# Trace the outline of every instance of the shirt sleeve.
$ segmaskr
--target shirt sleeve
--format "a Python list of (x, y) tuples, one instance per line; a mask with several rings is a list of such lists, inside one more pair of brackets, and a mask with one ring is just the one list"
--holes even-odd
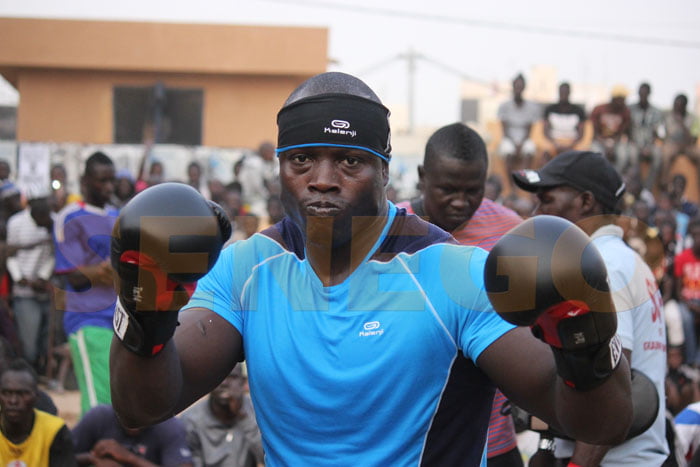
[[(441, 305), (453, 311), (442, 315), (448, 329), (455, 329), (457, 346), (465, 356), (475, 362), (481, 353), (485, 349), (504, 334), (515, 327), (501, 318), (494, 310), (489, 300), (484, 286), (483, 275), (487, 252), (481, 248), (461, 246), (447, 246), (440, 261), (441, 277), (448, 301)], [(465, 270), (464, 274), (455, 274), (455, 271)]]
[(210, 272), (198, 281), (196, 289), (187, 305), (183, 309), (198, 307), (206, 308), (215, 312), (232, 324), (242, 335), (243, 331), (243, 315), (239, 298), (234, 280), (234, 269), (239, 270), (240, 266), (233, 259), (236, 243), (222, 251), (218, 260)]
[(101, 425), (101, 417), (108, 415), (98, 406), (85, 413), (78, 423), (73, 429), (71, 433), (76, 453), (82, 453), (89, 452), (99, 439), (102, 432)]
[(71, 467), (77, 465), (73, 442), (70, 431), (66, 425), (64, 425), (56, 434), (49, 450), (49, 467)]

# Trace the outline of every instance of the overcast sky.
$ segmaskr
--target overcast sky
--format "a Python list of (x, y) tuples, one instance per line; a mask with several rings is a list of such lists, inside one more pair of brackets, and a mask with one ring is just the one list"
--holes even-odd
[(129, 0), (107, 1), (83, 0), (0, 0), (0, 16), (158, 21), (241, 24), (325, 26), (329, 28), (329, 55), (336, 63), (329, 68), (356, 74), (372, 86), (389, 107), (407, 102), (407, 62), (399, 57), (412, 49), (430, 60), (418, 60), (415, 77), (415, 120), (417, 125), (437, 126), (459, 119), (459, 73), (488, 82), (509, 80), (520, 71), (526, 75), (535, 64), (557, 66), (559, 79), (608, 85), (623, 83), (634, 91), (644, 79), (652, 84), (652, 101), (661, 107), (669, 107), (674, 95), (684, 91), (693, 107), (700, 78), (700, 0), (666, 1), (592, 0), (573, 2), (558, 0), (435, 0), (427, 1), (405, 0)]

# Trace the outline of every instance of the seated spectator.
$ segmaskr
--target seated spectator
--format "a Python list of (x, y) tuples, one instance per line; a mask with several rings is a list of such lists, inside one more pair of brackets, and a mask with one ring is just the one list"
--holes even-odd
[(691, 218), (698, 214), (700, 210), (697, 204), (687, 199), (685, 194), (687, 183), (687, 178), (681, 172), (673, 175), (670, 185), (668, 188), (674, 208), (679, 211), (687, 215)]
[(631, 120), (630, 137), (630, 151), (636, 152), (632, 159), (649, 164), (644, 183), (645, 188), (652, 190), (657, 186), (657, 181), (661, 168), (662, 156), (660, 147), (656, 143), (659, 138), (659, 131), (663, 124), (663, 113), (650, 103), (651, 86), (647, 83), (642, 83), (638, 90), (639, 101), (629, 107)]
[(603, 153), (609, 161), (614, 164), (620, 173), (624, 173), (628, 165), (636, 166), (637, 160), (630, 160), (637, 154), (630, 151), (628, 142), (631, 118), (629, 109), (625, 103), (628, 91), (624, 86), (618, 85), (613, 88), (610, 101), (595, 107), (591, 113), (590, 118), (593, 126), (594, 134), (591, 146), (591, 151)]
[[(676, 292), (677, 297), (682, 310), (687, 309), (693, 318), (695, 331), (695, 337), (697, 338), (700, 327), (700, 217), (695, 217), (690, 222), (688, 226), (688, 232), (693, 241), (693, 246), (684, 250), (674, 258), (674, 276)], [(688, 363), (695, 364), (700, 364), (700, 353), (696, 349), (695, 353), (688, 356)]]
[(112, 407), (108, 405), (99, 405), (87, 411), (72, 431), (78, 465), (101, 465), (101, 461), (110, 460), (114, 462), (104, 465), (125, 465), (138, 467), (158, 465), (169, 466), (192, 466), (191, 453), (187, 444), (184, 426), (178, 418), (171, 418), (158, 424), (142, 429), (128, 429), (121, 426)]
[(60, 418), (36, 409), (37, 393), (37, 377), (30, 365), (23, 360), (18, 359), (12, 361), (0, 374), (0, 463), (4, 466), (54, 466), (59, 467), (76, 465), (71, 434), (64, 421)]
[(264, 463), (261, 437), (250, 404), (246, 404), (246, 380), (239, 363), (217, 388), (212, 391), (206, 400), (200, 402), (183, 413), (182, 417), (187, 430), (187, 439), (192, 452), (193, 463), (197, 467), (225, 466), (230, 467), (251, 467)]
[(498, 117), (502, 125), (503, 135), (498, 150), (498, 154), (505, 159), (506, 171), (509, 174), (516, 170), (532, 168), (532, 162), (537, 148), (530, 136), (532, 125), (541, 119), (541, 110), (538, 104), (524, 99), (523, 94), (526, 85), (524, 77), (520, 74), (512, 81), (513, 99), (502, 103), (498, 110)]
[(661, 181), (662, 185), (669, 183), (670, 171), (676, 159), (681, 155), (687, 156), (693, 164), (698, 165), (698, 152), (696, 146), (697, 139), (700, 132), (700, 124), (695, 115), (687, 111), (688, 98), (683, 94), (678, 94), (674, 100), (672, 110), (667, 113), (664, 119), (664, 141), (662, 149), (663, 157), (662, 174)]
[(559, 101), (546, 107), (544, 113), (544, 134), (546, 141), (543, 155), (546, 161), (559, 154), (567, 150), (574, 149), (576, 145), (580, 142), (584, 134), (584, 125), (586, 117), (584, 109), (580, 106), (569, 102), (570, 90), (570, 84), (565, 82), (560, 84), (559, 89)]

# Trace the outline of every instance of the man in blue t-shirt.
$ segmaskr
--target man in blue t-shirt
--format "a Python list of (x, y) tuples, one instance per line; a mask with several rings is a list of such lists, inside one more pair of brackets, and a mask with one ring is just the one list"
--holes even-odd
[[(488, 254), (480, 248), (458, 245), (448, 233), (386, 201), (391, 153), (388, 111), (369, 86), (345, 73), (325, 73), (307, 80), (291, 94), (278, 115), (278, 149), (282, 200), (287, 216), (279, 223), (218, 253), (227, 231), (215, 208), (177, 184), (164, 186), (136, 198), (122, 211), (111, 254), (121, 283), (115, 319), (115, 337), (111, 359), (113, 403), (122, 421), (131, 427), (148, 424), (181, 411), (215, 387), (245, 357), (256, 418), (262, 434), (266, 465), (485, 465), (486, 432), (495, 384), (512, 400), (566, 431), (593, 441), (611, 442), (624, 437), (630, 418), (628, 365), (617, 350), (613, 313), (594, 313), (560, 304), (583, 322), (608, 321), (600, 341), (583, 330), (576, 340), (581, 350), (572, 360), (570, 332), (558, 324), (568, 320), (567, 315), (548, 315), (543, 338), (556, 347), (557, 365), (551, 349), (524, 327), (515, 327), (493, 311), (487, 292), (493, 285), (493, 274), (484, 274)], [(159, 249), (144, 251), (144, 237), (151, 243), (160, 229), (163, 244), (176, 251), (180, 261), (153, 260)], [(183, 309), (177, 281), (198, 280), (197, 289)], [(167, 211), (175, 217), (167, 229), (142, 219)], [(217, 259), (206, 276), (178, 274), (204, 265), (200, 257)], [(515, 235), (492, 258), (510, 255), (507, 250), (525, 236)], [(178, 216), (200, 215), (200, 222), (177, 222)], [(536, 245), (549, 242), (538, 238), (546, 222), (535, 225)], [(532, 278), (532, 268), (521, 268), (522, 283)], [(541, 303), (528, 312), (535, 316), (550, 305)], [(139, 279), (138, 271), (151, 273), (148, 282)], [(155, 299), (147, 305), (142, 293), (150, 292)], [(195, 246), (203, 235), (212, 241)], [(604, 270), (593, 273), (605, 282)], [(510, 307), (501, 300), (500, 313)]]
[(111, 159), (102, 152), (95, 152), (87, 159), (81, 181), (83, 200), (69, 204), (59, 212), (54, 224), (55, 255), (56, 259), (55, 272), (64, 290), (57, 305), (64, 308), (63, 324), (70, 346), (72, 361), (81, 395), (81, 409), (83, 413), (100, 403), (110, 403), (109, 372), (109, 344), (112, 334), (112, 320), (116, 298), (113, 283), (113, 271), (109, 261), (111, 231), (118, 214), (117, 210), (109, 205), (115, 182), (115, 168)]

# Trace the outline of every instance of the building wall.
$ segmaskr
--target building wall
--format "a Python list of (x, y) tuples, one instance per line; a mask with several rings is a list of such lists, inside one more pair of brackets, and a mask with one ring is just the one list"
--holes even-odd
[(18, 112), (17, 141), (66, 142), (108, 144), (113, 143), (113, 122), (112, 93), (114, 86), (150, 86), (161, 80), (167, 87), (200, 88), (204, 91), (202, 144), (206, 146), (235, 147), (255, 147), (264, 139), (276, 140), (276, 114), (286, 97), (304, 78), (236, 75), (208, 75), (42, 70), (23, 70), (18, 74), (19, 92), (22, 97)]
[(276, 114), (288, 94), (305, 79), (327, 70), (328, 30), (323, 28), (91, 21), (0, 18), (0, 64), (0, 72), (20, 93), (17, 121), (17, 141), (64, 142), (87, 144), (113, 144), (113, 86), (152, 86), (160, 81), (168, 88), (198, 88), (204, 91), (201, 145), (219, 147), (256, 147), (264, 139), (276, 139)]
[[(192, 72), (226, 74), (306, 75), (318, 73), (320, 65), (325, 69), (327, 57), (327, 29), (320, 28), (138, 22), (0, 18), (0, 42), (5, 45), (0, 49), (0, 67), (84, 69), (169, 72)], [(14, 81), (11, 72), (8, 80)]]

